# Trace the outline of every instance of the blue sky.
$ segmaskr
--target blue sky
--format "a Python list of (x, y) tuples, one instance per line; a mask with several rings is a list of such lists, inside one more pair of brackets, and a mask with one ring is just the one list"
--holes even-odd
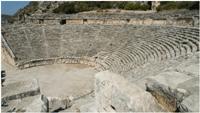
[(18, 9), (19, 10), (21, 8), (26, 7), (24, 6), (28, 5), (29, 1), (1, 1), (1, 14), (5, 14), (12, 15), (16, 13)]

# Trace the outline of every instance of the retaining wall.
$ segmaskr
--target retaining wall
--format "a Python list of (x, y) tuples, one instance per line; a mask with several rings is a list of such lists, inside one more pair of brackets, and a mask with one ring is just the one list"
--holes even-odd
[(61, 14), (63, 15), (55, 14), (51, 14), (33, 15), (26, 18), (25, 23), (44, 24), (93, 24), (102, 24), (117, 25), (122, 24), (141, 25), (159, 25), (166, 26), (164, 25), (177, 26), (194, 26), (198, 27), (199, 23), (199, 12), (196, 10), (192, 11), (186, 10), (182, 10), (180, 11), (157, 12), (145, 13), (146, 12), (140, 13), (131, 12), (127, 13), (119, 13), (121, 12), (115, 13), (117, 12), (109, 13), (105, 13), (107, 12), (101, 13), (98, 12), (94, 13), (88, 13), (68, 14)]

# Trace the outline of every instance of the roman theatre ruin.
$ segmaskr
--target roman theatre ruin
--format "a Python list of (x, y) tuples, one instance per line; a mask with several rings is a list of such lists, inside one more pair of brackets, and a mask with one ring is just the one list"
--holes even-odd
[(7, 105), (2, 105), (2, 111), (49, 112), (73, 112), (77, 111), (84, 112), (143, 112), (147, 111), (152, 112), (176, 112), (174, 111), (186, 112), (190, 111), (199, 112), (199, 21), (199, 11), (156, 12), (151, 12), (147, 13), (143, 12), (91, 12), (93, 11), (75, 14), (63, 15), (50, 15), (46, 14), (29, 16), (22, 22), (6, 25), (2, 27), (1, 41), (2, 57), (2, 68), (6, 73), (5, 83), (3, 83), (1, 101)]

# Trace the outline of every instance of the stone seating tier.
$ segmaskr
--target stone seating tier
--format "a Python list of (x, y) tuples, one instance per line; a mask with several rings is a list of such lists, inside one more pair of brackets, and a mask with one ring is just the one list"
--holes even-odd
[[(10, 27), (7, 26), (2, 29), (5, 40), (15, 56), (15, 62), (20, 68), (32, 66), (43, 65), (50, 63), (58, 63), (56, 59), (63, 59), (68, 60), (64, 63), (80, 63), (82, 59), (95, 59), (93, 60), (88, 60), (88, 64), (92, 63), (101, 70), (121, 70), (125, 71), (130, 69), (134, 67), (140, 66), (147, 63), (151, 61), (161, 61), (175, 58), (180, 56), (189, 54), (194, 52), (199, 51), (199, 30), (198, 28), (159, 26), (114, 25), (62, 25), (64, 26), (56, 25), (23, 25), (15, 26), (11, 25)], [(34, 65), (34, 60), (38, 62)], [(29, 61), (31, 65), (27, 65)], [(107, 53), (105, 54), (98, 54), (100, 53)]]

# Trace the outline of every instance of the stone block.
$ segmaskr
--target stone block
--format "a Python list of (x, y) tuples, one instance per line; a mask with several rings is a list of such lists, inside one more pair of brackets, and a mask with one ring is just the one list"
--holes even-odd
[(182, 101), (180, 106), (179, 109), (180, 112), (187, 112), (185, 111), (194, 112), (199, 112), (199, 94), (193, 94), (191, 95)]
[(184, 92), (176, 89), (174, 89), (168, 86), (164, 85), (160, 83), (155, 80), (151, 79), (149, 79), (146, 84), (146, 90), (151, 93), (162, 106), (166, 109), (167, 109), (168, 112), (174, 112), (178, 110), (178, 108), (180, 105), (183, 99), (188, 96), (188, 92), (185, 92), (185, 89)]
[(179, 84), (177, 88), (182, 89), (184, 89), (188, 91), (190, 95), (188, 97), (184, 98), (183, 102), (182, 100), (180, 107), (179, 105), (179, 111), (184, 112), (184, 111), (199, 112), (199, 77), (194, 77), (196, 78), (193, 78), (184, 82)]
[(56, 110), (61, 110), (69, 108), (72, 104), (72, 99), (73, 101), (72, 97), (63, 98), (55, 97), (47, 97), (48, 101), (49, 112), (58, 111)]
[(105, 71), (103, 72), (97, 73), (95, 77), (96, 84), (95, 88), (95, 92), (97, 111), (103, 112), (102, 111), (108, 112), (110, 111), (123, 112), (147, 112), (165, 111), (156, 101), (154, 97), (149, 93), (142, 89), (136, 85), (131, 83), (126, 80), (121, 76), (110, 72), (109, 71)]
[(4, 87), (2, 87), (2, 95), (1, 99), (6, 101), (10, 100), (19, 99), (30, 96), (32, 96), (40, 94), (40, 88), (38, 84), (38, 81), (36, 79), (32, 79), (30, 80), (24, 80), (17, 82), (15, 82), (8, 84)]
[(188, 80), (192, 78), (192, 77), (185, 74), (174, 71), (170, 71), (166, 72), (163, 72), (155, 76), (151, 76), (146, 79), (147, 81), (150, 80), (155, 80), (160, 82), (158, 83), (162, 83), (164, 85), (172, 87), (170, 88), (175, 88), (179, 85), (178, 84)]
[(23, 98), (21, 99), (11, 100), (7, 102), (8, 106), (3, 106), (2, 108), (2, 112), (47, 112), (48, 110), (48, 108), (47, 103), (44, 102), (41, 97), (43, 96), (40, 95), (35, 95), (37, 96), (32, 96)]
[(40, 95), (38, 99), (33, 100), (32, 103), (29, 104), (26, 108), (26, 112), (47, 112), (48, 110), (48, 103), (42, 100), (42, 96)]

